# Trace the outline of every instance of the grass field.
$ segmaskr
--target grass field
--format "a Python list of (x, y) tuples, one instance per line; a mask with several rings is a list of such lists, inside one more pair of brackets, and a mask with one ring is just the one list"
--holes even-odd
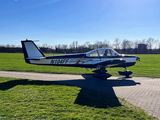
[(0, 120), (11, 120), (18, 119), (30, 120), (41, 119), (45, 120), (46, 119), (59, 120), (63, 119), (64, 120), (100, 120), (104, 119), (111, 120), (153, 120), (152, 116), (148, 116), (145, 112), (134, 106), (115, 96), (106, 94), (104, 93), (91, 90), (85, 88), (81, 88), (74, 86), (69, 86), (53, 82), (41, 81), (34, 81), (26, 79), (22, 79), (6, 78), (0, 77)]
[[(36, 72), (40, 72), (53, 73), (57, 73), (62, 74), (60, 73), (73, 74), (85, 74), (92, 73), (92, 70), (87, 71), (85, 68), (64, 67), (56, 66), (42, 66), (26, 64), (23, 58), (23, 54), (7, 53), (0, 53), (0, 70), (15, 71), (19, 71)], [(150, 77), (160, 77), (160, 59), (160, 55), (156, 54), (146, 55), (141, 54), (143, 55), (135, 55), (141, 58), (141, 61), (137, 61), (137, 63), (133, 66), (128, 68), (129, 71), (130, 69), (133, 73), (132, 76)], [(110, 68), (108, 69), (107, 69), (110, 74), (118, 76), (119, 75), (117, 71), (122, 71), (125, 69), (123, 68)], [(46, 54), (47, 56), (52, 55), (50, 54)]]
[[(69, 86), (53, 82), (41, 81), (34, 81), (25, 79), (21, 79), (7, 78), (0, 77), (0, 119), (51, 119), (55, 120), (62, 119), (70, 119), (74, 120), (83, 119), (95, 119), (124, 120), (139, 119), (150, 120), (155, 119), (149, 116), (142, 110), (134, 106), (122, 99), (115, 97), (117, 96), (109, 95), (104, 93), (91, 90), (85, 88), (81, 88), (74, 86)], [(92, 73), (92, 70), (88, 71), (83, 68), (62, 67), (52, 66), (41, 66), (26, 64), (23, 58), (23, 54), (17, 53), (0, 53), (0, 70), (15, 71), (40, 72), (52, 73), (56, 73), (77, 74), (85, 74)], [(159, 71), (160, 71), (159, 65), (159, 61), (160, 57), (159, 55), (136, 55), (142, 59), (135, 66), (128, 68), (135, 73), (131, 76), (160, 77)], [(114, 75), (118, 75), (118, 70), (125, 70), (122, 68), (112, 68), (108, 69), (108, 73)]]

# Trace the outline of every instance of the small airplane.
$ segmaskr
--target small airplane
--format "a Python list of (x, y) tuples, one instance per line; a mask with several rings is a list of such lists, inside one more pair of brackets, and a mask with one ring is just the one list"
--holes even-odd
[(121, 67), (125, 68), (125, 71), (118, 71), (120, 75), (124, 75), (127, 77), (132, 74), (132, 72), (127, 70), (127, 67), (135, 65), (136, 61), (139, 60), (140, 62), (140, 58), (135, 56), (120, 54), (115, 51), (115, 50), (108, 48), (102, 48), (90, 51), (86, 53), (70, 54), (61, 55), (51, 56), (45, 56), (42, 52), (36, 45), (33, 40), (28, 40), (26, 39), (25, 41), (21, 41), (23, 51), (24, 55), (25, 62), (30, 64), (41, 65), (61, 66), (79, 67), (86, 68), (97, 68), (95, 69), (97, 70), (91, 71), (97, 73), (92, 76), (99, 78), (100, 78), (105, 80), (113, 75), (106, 73), (107, 72), (106, 68)]

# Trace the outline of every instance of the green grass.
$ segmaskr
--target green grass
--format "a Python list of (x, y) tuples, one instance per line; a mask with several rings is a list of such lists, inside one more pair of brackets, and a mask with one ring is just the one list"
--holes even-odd
[[(159, 75), (160, 69), (160, 55), (158, 54), (139, 54), (135, 56), (140, 57), (141, 61), (137, 61), (135, 65), (127, 68), (129, 70), (133, 72), (134, 73), (130, 76), (145, 77), (147, 77), (160, 78), (160, 73)], [(125, 69), (123, 68), (111, 68), (111, 71), (110, 68), (108, 72), (110, 72), (114, 74), (115, 75), (119, 75), (115, 72), (120, 71)]]
[(92, 120), (100, 120), (104, 119), (111, 120), (136, 120), (134, 119), (141, 120), (151, 120), (155, 118), (153, 118), (140, 109), (128, 103), (124, 100), (116, 97), (117, 96), (109, 95), (104, 93), (91, 90), (85, 88), (81, 88), (74, 86), (69, 86), (61, 84), (55, 83), (57, 82), (38, 81), (25, 79), (21, 79), (7, 78), (0, 77), (0, 120), (19, 119), (43, 119), (62, 120), (60, 119), (67, 120), (87, 120), (85, 119)]
[[(19, 71), (36, 72), (42, 72), (51, 73), (55, 73), (78, 74), (85, 74), (92, 73), (92, 70), (87, 71), (85, 68), (70, 67), (52, 66), (43, 66), (33, 65), (25, 63), (24, 59), (23, 54), (7, 53), (0, 53), (0, 70), (15, 71)], [(145, 55), (141, 54), (143, 55), (135, 55), (141, 58), (141, 61), (137, 61), (137, 62), (135, 65), (128, 68), (130, 70), (133, 72), (132, 76), (150, 77), (160, 77), (159, 70), (160, 72), (160, 55), (156, 54), (156, 55), (151, 54), (149, 55)], [(110, 74), (118, 76), (119, 75), (117, 71), (122, 71), (125, 69), (123, 68), (110, 68), (108, 69), (107, 69)], [(50, 55), (52, 54), (48, 54), (46, 55)]]
[[(86, 69), (82, 68), (65, 67), (57, 66), (50, 66), (38, 65), (34, 65), (25, 63), (25, 60), (22, 58), (24, 58), (23, 54), (19, 53), (18, 54), (14, 53), (0, 53), (0, 70), (15, 71), (20, 71), (35, 72), (54, 73), (58, 73), (62, 74), (60, 73), (72, 74), (76, 74), (91, 73), (91, 71), (86, 71)], [(49, 55), (48, 53), (47, 55)]]

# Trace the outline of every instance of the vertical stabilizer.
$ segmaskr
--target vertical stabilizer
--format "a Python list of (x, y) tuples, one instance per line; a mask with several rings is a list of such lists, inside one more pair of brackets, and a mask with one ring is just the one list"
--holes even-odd
[(45, 56), (41, 51), (36, 45), (33, 41), (29, 40), (25, 40), (27, 41), (21, 41), (23, 51), (26, 63), (30, 63), (30, 60), (39, 60), (45, 57)]

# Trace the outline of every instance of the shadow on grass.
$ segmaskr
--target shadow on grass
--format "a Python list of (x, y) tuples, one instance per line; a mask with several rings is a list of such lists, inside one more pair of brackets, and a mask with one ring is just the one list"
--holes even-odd
[[(82, 88), (79, 93), (74, 103), (76, 104), (89, 106), (99, 108), (105, 108), (110, 107), (121, 106), (121, 105), (118, 99), (115, 94), (113, 87), (120, 86), (133, 86), (138, 84), (140, 83), (136, 83), (132, 80), (127, 80), (124, 78), (115, 79), (105, 80), (99, 80), (95, 78), (90, 75), (82, 75), (85, 79), (68, 80), (56, 81), (38, 81), (25, 79), (15, 80), (7, 81), (9, 82), (0, 83), (0, 90), (7, 90), (14, 87), (14, 86), (21, 85), (60, 85), (65, 85), (81, 87)], [(109, 94), (106, 94), (107, 93)]]
[(77, 104), (85, 106), (88, 106), (98, 108), (105, 108), (112, 107), (121, 106), (121, 105), (118, 99), (115, 95), (108, 94), (101, 92), (88, 89), (84, 88), (82, 88), (78, 95), (78, 96), (74, 103)]
[(38, 81), (34, 80), (36, 81), (32, 80), (33, 81), (26, 79), (21, 79), (17, 80), (12, 80), (7, 82), (1, 83), (0, 84), (0, 90), (4, 90), (2, 91), (7, 90), (14, 87), (18, 85), (52, 85), (52, 84), (56, 85), (57, 84), (58, 86), (58, 83), (51, 81)]

